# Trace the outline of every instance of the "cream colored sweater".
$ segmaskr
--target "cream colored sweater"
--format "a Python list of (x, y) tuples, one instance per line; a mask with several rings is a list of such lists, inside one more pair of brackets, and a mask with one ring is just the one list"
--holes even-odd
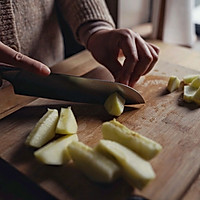
[(63, 59), (64, 49), (63, 39), (56, 15), (55, 2), (59, 4), (58, 5), (62, 14), (71, 27), (73, 32), (77, 38), (79, 37), (83, 38), (86, 36), (79, 36), (79, 29), (89, 22), (93, 22), (95, 23), (98, 21), (110, 24), (109, 26), (115, 26), (105, 4), (104, 0), (0, 0), (0, 41), (12, 48), (22, 53), (40, 61), (49, 66), (51, 66), (57, 63)]

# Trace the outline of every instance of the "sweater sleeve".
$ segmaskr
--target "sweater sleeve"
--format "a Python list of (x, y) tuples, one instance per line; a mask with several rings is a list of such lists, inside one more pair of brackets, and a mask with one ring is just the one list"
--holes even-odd
[(58, 0), (58, 4), (62, 13), (63, 16), (70, 26), (76, 38), (80, 41), (79, 35), (78, 32), (80, 27), (85, 24), (89, 22), (94, 22), (99, 21), (107, 23), (109, 27), (115, 27), (113, 20), (109, 12), (105, 2), (104, 0)]

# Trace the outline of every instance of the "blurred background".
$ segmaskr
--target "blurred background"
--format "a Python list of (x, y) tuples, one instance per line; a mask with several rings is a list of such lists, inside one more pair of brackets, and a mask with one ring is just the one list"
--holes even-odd
[[(156, 39), (161, 40), (164, 42), (187, 47), (200, 51), (200, 0), (135, 0), (105, 0), (112, 16), (115, 22), (117, 28), (129, 28), (137, 32), (145, 39)], [(67, 28), (63, 29), (64, 40), (66, 44), (65, 57), (68, 57), (84, 49), (82, 46), (77, 43), (72, 34), (70, 28), (66, 31)], [(67, 25), (62, 18), (62, 16), (59, 16), (61, 24), (61, 27), (66, 27)]]

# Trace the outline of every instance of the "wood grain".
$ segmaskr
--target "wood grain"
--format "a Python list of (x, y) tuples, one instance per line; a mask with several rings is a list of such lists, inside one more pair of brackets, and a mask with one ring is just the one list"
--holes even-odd
[(151, 161), (153, 167), (157, 175), (156, 179), (149, 184), (144, 190), (140, 191), (135, 190), (123, 180), (121, 179), (110, 185), (102, 185), (94, 183), (85, 178), (79, 170), (71, 163), (59, 167), (49, 166), (45, 166), (36, 161), (33, 155), (34, 149), (26, 147), (24, 144), (25, 139), (35, 124), (46, 111), (48, 107), (58, 109), (71, 105), (78, 122), (79, 127), (78, 132), (79, 139), (88, 145), (93, 146), (102, 138), (101, 129), (102, 122), (112, 119), (105, 111), (101, 105), (75, 104), (68, 102), (39, 99), (29, 104), (18, 111), (8, 116), (0, 121), (0, 156), (32, 180), (51, 194), (59, 199), (71, 200), (78, 199), (117, 199), (124, 199), (133, 194), (139, 194), (153, 200), (174, 200), (181, 199), (189, 189), (195, 179), (198, 175), (200, 168), (200, 145), (200, 140), (199, 133), (200, 125), (198, 122), (200, 115), (200, 108), (194, 104), (183, 103), (181, 90), (170, 94), (165, 91), (169, 75), (176, 75), (180, 78), (187, 74), (192, 74), (198, 72), (176, 65), (167, 62), (159, 61), (155, 69), (139, 81), (136, 87), (142, 94), (146, 100), (146, 104), (139, 109), (127, 107), (124, 113), (117, 119), (122, 123), (131, 129), (157, 141), (163, 146), (163, 150), (156, 158)]

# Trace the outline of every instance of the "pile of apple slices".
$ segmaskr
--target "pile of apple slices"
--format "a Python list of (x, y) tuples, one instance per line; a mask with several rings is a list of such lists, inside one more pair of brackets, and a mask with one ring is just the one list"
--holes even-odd
[(199, 105), (200, 105), (200, 75), (188, 75), (184, 77), (183, 76), (183, 81), (179, 81), (181, 80), (179, 78), (175, 76), (171, 76), (169, 79), (168, 83), (167, 88), (169, 92), (172, 92), (180, 88), (182, 82), (183, 84), (183, 99), (184, 101), (189, 103), (194, 102)]
[[(77, 122), (73, 113), (70, 107), (66, 108), (61, 108), (60, 116), (57, 109), (49, 109), (37, 123), (28, 136), (25, 142), (26, 145), (33, 147), (40, 148), (34, 152), (35, 157), (43, 163), (50, 165), (60, 165), (70, 160), (70, 156), (65, 148), (73, 141), (78, 141), (77, 130), (78, 129)], [(53, 139), (57, 135), (55, 134), (65, 135), (51, 142), (48, 142)]]
[[(72, 159), (76, 166), (90, 179), (96, 182), (104, 183), (108, 183), (112, 182), (118, 178), (122, 177), (135, 187), (141, 189), (146, 186), (149, 181), (155, 178), (155, 174), (150, 163), (148, 161), (157, 155), (162, 149), (161, 145), (129, 129), (114, 119), (114, 120), (108, 122), (104, 122), (102, 126), (103, 139), (93, 148), (90, 147), (79, 141), (77, 134), (77, 123), (70, 106), (67, 108), (62, 108), (59, 116), (57, 109), (49, 109), (44, 116), (40, 119), (27, 138), (26, 143), (27, 145), (38, 148), (34, 153), (34, 156), (43, 163), (49, 165), (61, 165), (68, 162)], [(54, 138), (55, 134), (64, 134), (66, 135), (50, 142), (48, 142)]]

